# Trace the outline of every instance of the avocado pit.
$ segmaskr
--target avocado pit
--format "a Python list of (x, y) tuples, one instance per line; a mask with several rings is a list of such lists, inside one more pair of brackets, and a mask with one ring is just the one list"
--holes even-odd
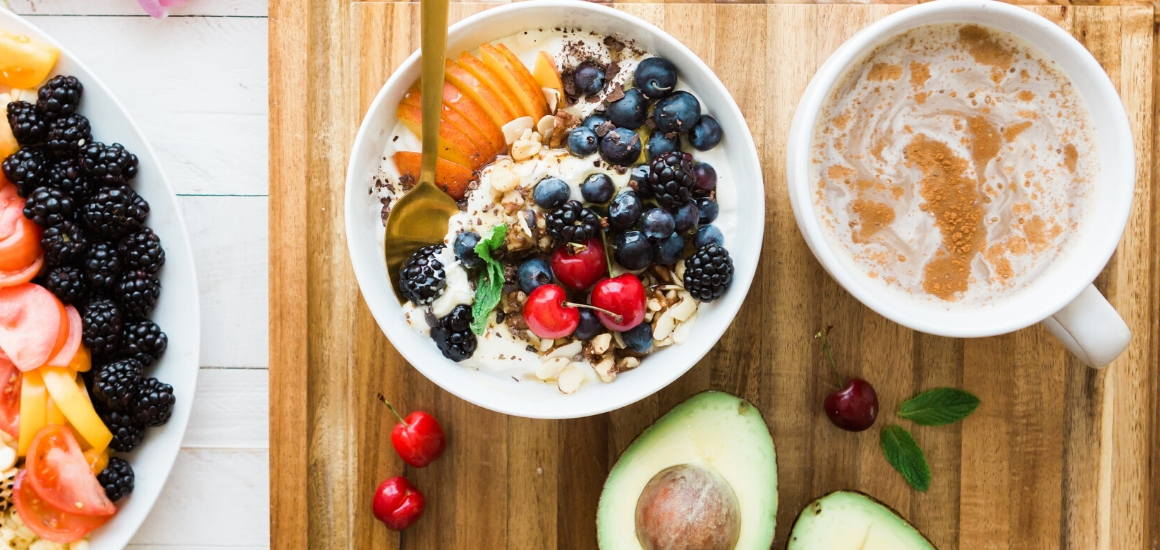
[(694, 464), (681, 464), (664, 469), (651, 478), (638, 498), (635, 514), (636, 537), (645, 550), (731, 550), (736, 546), (741, 530), (740, 509), (735, 491), (721, 475), (709, 468)]

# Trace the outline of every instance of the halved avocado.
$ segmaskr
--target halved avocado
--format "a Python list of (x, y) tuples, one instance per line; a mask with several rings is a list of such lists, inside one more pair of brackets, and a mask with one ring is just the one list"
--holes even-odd
[(890, 507), (865, 494), (849, 491), (838, 491), (824, 496), (808, 505), (795, 520), (786, 550), (936, 550), (932, 543)]
[(774, 539), (777, 508), (777, 464), (772, 438), (760, 412), (750, 403), (724, 392), (706, 392), (694, 396), (672, 409), (646, 430), (625, 450), (609, 474), (600, 499), (597, 515), (597, 537), (601, 550), (766, 550)]

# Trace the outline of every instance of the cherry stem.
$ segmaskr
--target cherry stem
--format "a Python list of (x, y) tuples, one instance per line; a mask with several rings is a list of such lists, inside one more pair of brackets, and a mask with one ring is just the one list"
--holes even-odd
[(829, 345), (827, 336), (832, 327), (828, 327), (818, 332), (815, 336), (816, 340), (818, 338), (822, 339), (823, 347), (827, 356), (831, 371), (835, 378), (835, 380), (839, 389), (843, 386), (840, 375), (836, 367), (836, 363)]
[(395, 415), (404, 426), (409, 427), (406, 421), (397, 411), (390, 402), (386, 400), (386, 399), (382, 393), (378, 393), (377, 398), (388, 407), (391, 412)]
[(618, 323), (623, 323), (623, 316), (602, 308), (597, 307), (585, 304), (574, 303), (565, 301), (562, 305), (570, 307), (582, 308), (594, 310), (605, 314), (613, 318)]

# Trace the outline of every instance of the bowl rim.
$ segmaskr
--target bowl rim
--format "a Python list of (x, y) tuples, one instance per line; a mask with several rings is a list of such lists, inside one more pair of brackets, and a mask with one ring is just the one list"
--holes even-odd
[[(513, 17), (522, 12), (547, 13), (560, 9), (575, 10), (609, 18), (642, 30), (647, 36), (668, 50), (679, 52), (696, 68), (699, 86), (706, 86), (719, 92), (724, 101), (713, 105), (714, 111), (727, 111), (740, 122), (740, 132), (730, 138), (745, 160), (745, 166), (735, 167), (734, 172), (751, 174), (753, 191), (761, 196), (752, 197), (757, 216), (762, 224), (749, 247), (734, 254), (735, 273), (729, 296), (737, 295), (736, 299), (718, 301), (726, 307), (729, 321), (701, 331), (699, 339), (708, 342), (694, 353), (684, 354), (680, 368), (667, 367), (663, 374), (640, 380), (634, 380), (636, 390), (617, 398), (581, 407), (568, 405), (572, 394), (548, 401), (535, 400), (531, 406), (519, 400), (505, 399), (501, 395), (479, 391), (478, 386), (465, 388), (451, 384), (450, 380), (422, 361), (418, 351), (405, 345), (395, 347), (410, 365), (443, 389), (475, 405), (504, 414), (530, 418), (561, 419), (591, 416), (622, 408), (651, 395), (670, 384), (694, 366), (713, 348), (734, 320), (751, 286), (759, 262), (765, 219), (764, 177), (757, 148), (745, 118), (729, 91), (706, 63), (679, 41), (658, 27), (631, 14), (598, 4), (577, 0), (542, 0), (535, 2), (521, 2), (494, 7), (466, 18), (451, 26), (448, 33), (451, 37), (495, 20)], [(358, 153), (367, 143), (373, 116), (382, 108), (390, 90), (399, 86), (403, 75), (418, 62), (420, 51), (415, 51), (401, 64), (380, 89), (363, 118), (352, 146), (348, 163), (344, 211), (348, 250), (362, 296), (382, 332), (390, 338), (390, 308), (368, 296), (373, 270), (381, 270), (379, 264), (358, 253), (350, 236), (367, 228), (354, 227), (357, 190), (367, 182), (360, 180)], [(464, 369), (454, 377), (499, 378), (490, 374)], [(692, 340), (680, 345), (687, 351), (693, 351)], [(389, 300), (397, 300), (389, 288)], [(742, 256), (747, 261), (737, 262)]]

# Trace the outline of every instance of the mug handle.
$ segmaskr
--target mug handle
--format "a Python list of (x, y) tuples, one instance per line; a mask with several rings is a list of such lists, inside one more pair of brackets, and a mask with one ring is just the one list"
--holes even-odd
[(1101, 368), (1109, 364), (1127, 348), (1131, 337), (1131, 331), (1123, 320), (1111, 305), (1093, 285), (1088, 285), (1075, 299), (1058, 312), (1042, 321), (1042, 325), (1054, 336), (1063, 343), (1066, 348), (1088, 366), (1094, 368)]

